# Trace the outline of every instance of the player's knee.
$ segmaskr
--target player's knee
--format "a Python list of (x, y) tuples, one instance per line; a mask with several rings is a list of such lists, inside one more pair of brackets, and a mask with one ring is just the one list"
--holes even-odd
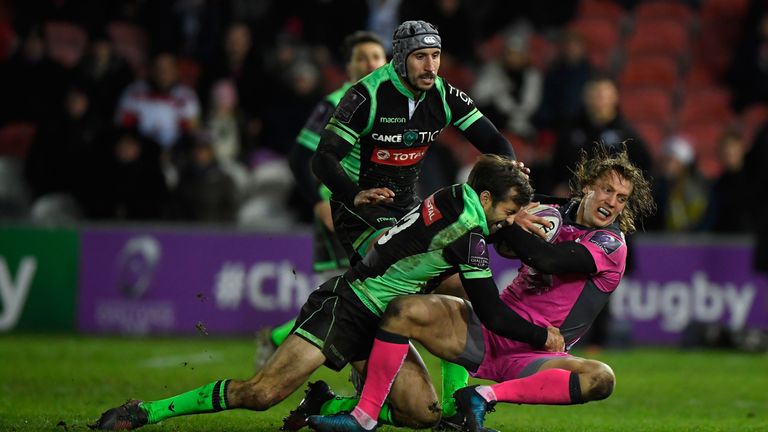
[(586, 401), (590, 401), (606, 399), (612, 394), (615, 387), (615, 376), (610, 367), (602, 363), (600, 363), (594, 370), (588, 373), (589, 387), (585, 396)]
[(388, 305), (382, 317), (381, 322), (382, 328), (385, 328), (391, 331), (406, 330), (411, 327), (414, 315), (416, 312), (414, 305), (409, 296), (394, 298)]

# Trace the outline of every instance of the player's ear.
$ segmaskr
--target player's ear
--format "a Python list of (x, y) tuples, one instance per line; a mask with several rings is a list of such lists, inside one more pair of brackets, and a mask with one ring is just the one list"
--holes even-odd
[(482, 205), (484, 206), (492, 203), (492, 199), (491, 194), (489, 191), (485, 190), (481, 192), (479, 197)]

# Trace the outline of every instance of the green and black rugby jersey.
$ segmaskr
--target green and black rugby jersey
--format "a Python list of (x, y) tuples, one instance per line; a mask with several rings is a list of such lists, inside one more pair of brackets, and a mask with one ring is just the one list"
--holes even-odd
[[(376, 70), (352, 86), (343, 97), (325, 128), (348, 142), (352, 149), (341, 161), (341, 165), (348, 177), (362, 188), (387, 187), (395, 192), (396, 203), (412, 201), (423, 158), (430, 144), (435, 142), (443, 128), (451, 124), (463, 132), (483, 116), (464, 92), (454, 87), (438, 76), (433, 87), (415, 101), (411, 92), (400, 80), (393, 66), (390, 62)], [(416, 105), (413, 111), (409, 105)]]
[(477, 193), (467, 183), (441, 189), (424, 200), (378, 240), (362, 261), (346, 272), (344, 276), (363, 303), (375, 314), (381, 315), (389, 302), (397, 296), (430, 292), (446, 277), (459, 272), (466, 279), (492, 278), (486, 241), (488, 233), (486, 218)]
[[(312, 113), (297, 137), (297, 142), (311, 151), (315, 153), (320, 141), (320, 134), (328, 122), (335, 109), (346, 92), (353, 84), (352, 82), (347, 82), (338, 89), (329, 94), (320, 102), (315, 107)], [(331, 195), (330, 191), (324, 185), (320, 184), (318, 188), (318, 192), (321, 198), (327, 201)]]

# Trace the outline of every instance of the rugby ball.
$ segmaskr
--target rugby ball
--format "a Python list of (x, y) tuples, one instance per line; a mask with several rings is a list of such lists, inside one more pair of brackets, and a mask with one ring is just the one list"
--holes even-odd
[[(552, 243), (559, 233), (562, 226), (562, 217), (557, 208), (544, 204), (525, 210), (529, 213), (546, 219), (547, 223), (543, 225), (538, 223), (534, 225), (545, 233), (545, 237), (548, 242)], [(494, 243), (494, 247), (501, 256), (508, 258), (516, 258), (514, 251), (507, 245), (505, 239), (498, 237)]]

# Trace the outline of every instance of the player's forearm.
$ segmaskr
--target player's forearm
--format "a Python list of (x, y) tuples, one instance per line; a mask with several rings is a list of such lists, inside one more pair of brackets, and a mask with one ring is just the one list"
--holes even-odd
[(352, 147), (336, 135), (328, 131), (324, 131), (317, 150), (312, 159), (312, 169), (315, 175), (332, 193), (334, 199), (342, 202), (350, 206), (354, 205), (354, 198), (360, 190), (359, 186), (351, 180), (342, 167), (340, 162)]
[(466, 137), (478, 150), (484, 153), (503, 155), (516, 159), (515, 153), (510, 143), (486, 117), (482, 117), (464, 131)]
[(524, 231), (517, 223), (498, 229), (494, 236), (494, 242), (503, 242), (505, 246), (513, 250), (516, 256), (529, 266), (543, 273), (550, 274), (576, 273), (591, 274), (596, 271), (596, 265), (592, 256), (585, 247), (575, 242), (565, 242), (553, 244), (547, 242), (537, 236)]
[(504, 337), (527, 343), (535, 347), (543, 347), (547, 340), (547, 329), (537, 326), (526, 320), (502, 302), (499, 297), (497, 287), (491, 278), (473, 279), (462, 279), (462, 283), (476, 313), (483, 325), (492, 332)]

